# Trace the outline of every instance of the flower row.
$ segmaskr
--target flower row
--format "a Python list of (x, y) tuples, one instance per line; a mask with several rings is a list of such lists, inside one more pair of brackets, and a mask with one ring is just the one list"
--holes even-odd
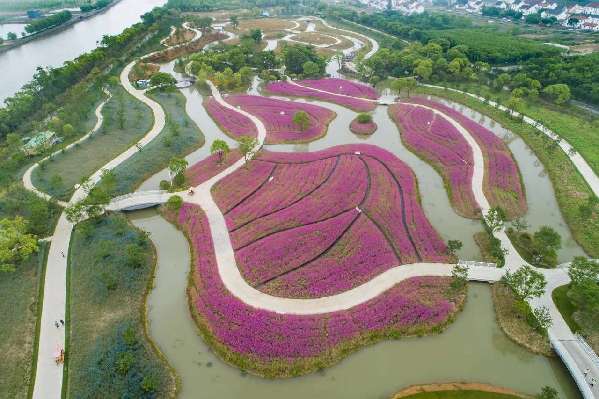
[(455, 120), (467, 130), (477, 142), (485, 158), (484, 191), (487, 198), (492, 206), (500, 206), (505, 210), (507, 215), (510, 219), (524, 215), (527, 209), (527, 205), (518, 167), (510, 151), (505, 143), (491, 131), (480, 124), (465, 116), (459, 111), (438, 102), (415, 96), (411, 101), (429, 106), (442, 112)]
[(356, 117), (350, 124), (350, 130), (354, 133), (360, 135), (370, 135), (374, 133), (377, 129), (378, 127), (376, 123), (371, 121), (372, 122), (363, 123), (359, 122)]
[(297, 84), (332, 93), (375, 100), (379, 98), (379, 95), (374, 88), (362, 83), (336, 78), (324, 78), (326, 79), (306, 80), (301, 80), (296, 82)]
[(479, 207), (474, 198), (472, 190), (473, 160), (471, 148), (460, 132), (443, 117), (435, 115), (433, 111), (424, 108), (402, 103), (391, 106), (389, 110), (391, 117), (400, 127), (401, 137), (406, 146), (435, 167), (443, 177), (449, 192), (451, 203), (458, 213), (466, 217), (474, 218), (479, 217), (477, 210)]
[(373, 110), (376, 106), (375, 102), (364, 100), (357, 98), (347, 97), (318, 91), (308, 87), (294, 84), (285, 81), (269, 82), (265, 87), (265, 90), (273, 94), (288, 96), (311, 98), (337, 104), (348, 108), (357, 112), (368, 112)]

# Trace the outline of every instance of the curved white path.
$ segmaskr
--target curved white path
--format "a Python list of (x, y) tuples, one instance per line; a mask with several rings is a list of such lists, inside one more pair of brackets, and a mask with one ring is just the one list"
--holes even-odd
[[(61, 319), (65, 321), (66, 302), (67, 258), (73, 225), (67, 219), (64, 211), (59, 218), (50, 246), (47, 261), (44, 285), (44, 292), (40, 322), (39, 342), (37, 350), (37, 364), (33, 394), (34, 399), (55, 399), (61, 398), (63, 374), (63, 364), (57, 365), (54, 360), (57, 349), (65, 347), (65, 327), (55, 328), (54, 322)], [(87, 179), (92, 187), (100, 181), (103, 171), (113, 169), (139, 151), (138, 146), (142, 147), (156, 137), (161, 131), (165, 124), (165, 115), (160, 105), (144, 95), (144, 91), (135, 89), (128, 80), (129, 73), (136, 61), (133, 61), (124, 68), (120, 76), (121, 83), (128, 92), (151, 108), (154, 118), (154, 124), (144, 137), (127, 150), (109, 162)], [(82, 200), (87, 196), (87, 192), (80, 186), (75, 191), (67, 205), (73, 204)]]
[[(99, 104), (97, 108), (95, 109), (96, 123), (90, 131), (79, 139), (63, 148), (54, 152), (46, 157), (30, 166), (23, 175), (22, 180), (24, 186), (27, 190), (31, 191), (40, 197), (48, 201), (54, 199), (48, 194), (43, 192), (35, 187), (32, 181), (32, 173), (41, 163), (58, 154), (69, 150), (78, 144), (88, 139), (92, 135), (98, 131), (102, 125), (103, 119), (102, 110), (104, 106), (111, 98), (111, 93), (105, 88), (102, 89), (107, 96), (107, 98)], [(68, 204), (63, 201), (56, 201), (56, 203), (65, 208)]]
[[(589, 186), (595, 195), (595, 196), (599, 197), (599, 178), (586, 161), (578, 152), (573, 155), (569, 154), (570, 150), (574, 147), (556, 133), (539, 122), (527, 116), (523, 116), (523, 121), (533, 127), (540, 131), (553, 140), (560, 139), (559, 147), (568, 155), (571, 161)], [(476, 99), (502, 111), (508, 111), (515, 116), (521, 116), (521, 114), (506, 107), (494, 101), (488, 101), (482, 97), (471, 93), (452, 88), (425, 84), (421, 86), (439, 89), (447, 89), (447, 90), (463, 94)]]

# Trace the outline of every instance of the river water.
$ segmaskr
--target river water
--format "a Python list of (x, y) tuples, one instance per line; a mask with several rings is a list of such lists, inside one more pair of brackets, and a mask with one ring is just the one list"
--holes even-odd
[(95, 48), (104, 35), (112, 35), (120, 33), (127, 27), (140, 21), (140, 16), (155, 7), (163, 5), (167, 0), (123, 0), (103, 13), (86, 20), (77, 23), (58, 33), (40, 38), (0, 54), (0, 102), (12, 95), (31, 80), (38, 66), (60, 66), (65, 61), (75, 58), (81, 54)]

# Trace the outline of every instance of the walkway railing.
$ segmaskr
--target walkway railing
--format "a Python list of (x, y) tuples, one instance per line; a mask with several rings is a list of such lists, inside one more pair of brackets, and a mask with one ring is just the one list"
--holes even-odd
[(599, 366), (599, 357), (585, 339), (580, 334), (576, 334), (576, 338), (585, 352), (589, 356), (591, 361), (596, 365)]
[(550, 333), (549, 337), (551, 345), (569, 371), (580, 391), (584, 399), (596, 399), (584, 376), (576, 362), (570, 353), (565, 347), (563, 342), (557, 339)]
[(134, 192), (122, 195), (112, 198), (110, 202), (114, 203), (134, 197), (142, 197), (154, 195), (159, 195), (166, 194), (169, 192), (165, 190), (146, 190), (148, 191), (144, 191)]
[(457, 265), (471, 267), (469, 266), (478, 267), (487, 267), (496, 268), (498, 264), (494, 263), (476, 261), (472, 261), (464, 260), (460, 259)]

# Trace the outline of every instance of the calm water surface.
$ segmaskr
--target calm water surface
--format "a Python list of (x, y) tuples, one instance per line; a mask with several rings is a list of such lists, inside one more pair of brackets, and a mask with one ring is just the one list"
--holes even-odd
[(0, 54), (0, 74), (1, 78), (0, 91), (0, 102), (14, 93), (31, 80), (38, 66), (59, 66), (65, 61), (75, 58), (81, 54), (95, 48), (104, 35), (114, 35), (140, 20), (139, 16), (155, 7), (163, 5), (167, 0), (123, 0), (105, 12), (86, 20), (77, 23), (60, 32), (30, 42)]
[(530, 353), (508, 339), (498, 327), (495, 321), (490, 291), (486, 284), (471, 284), (465, 309), (445, 332), (436, 336), (387, 341), (365, 348), (350, 356), (334, 367), (307, 376), (281, 380), (268, 380), (244, 374), (238, 369), (229, 366), (217, 358), (198, 335), (196, 327), (189, 314), (185, 292), (190, 264), (189, 245), (183, 234), (152, 210), (132, 212), (130, 216), (135, 225), (149, 233), (157, 251), (158, 261), (154, 288), (148, 299), (148, 315), (150, 334), (182, 379), (180, 398), (223, 398), (296, 399), (317, 398), (372, 399), (387, 398), (394, 392), (408, 385), (422, 383), (461, 381), (481, 382), (501, 385), (527, 393), (537, 393), (543, 385), (550, 385), (559, 390), (562, 398), (579, 398), (578, 393), (566, 370), (557, 359), (550, 359)]

